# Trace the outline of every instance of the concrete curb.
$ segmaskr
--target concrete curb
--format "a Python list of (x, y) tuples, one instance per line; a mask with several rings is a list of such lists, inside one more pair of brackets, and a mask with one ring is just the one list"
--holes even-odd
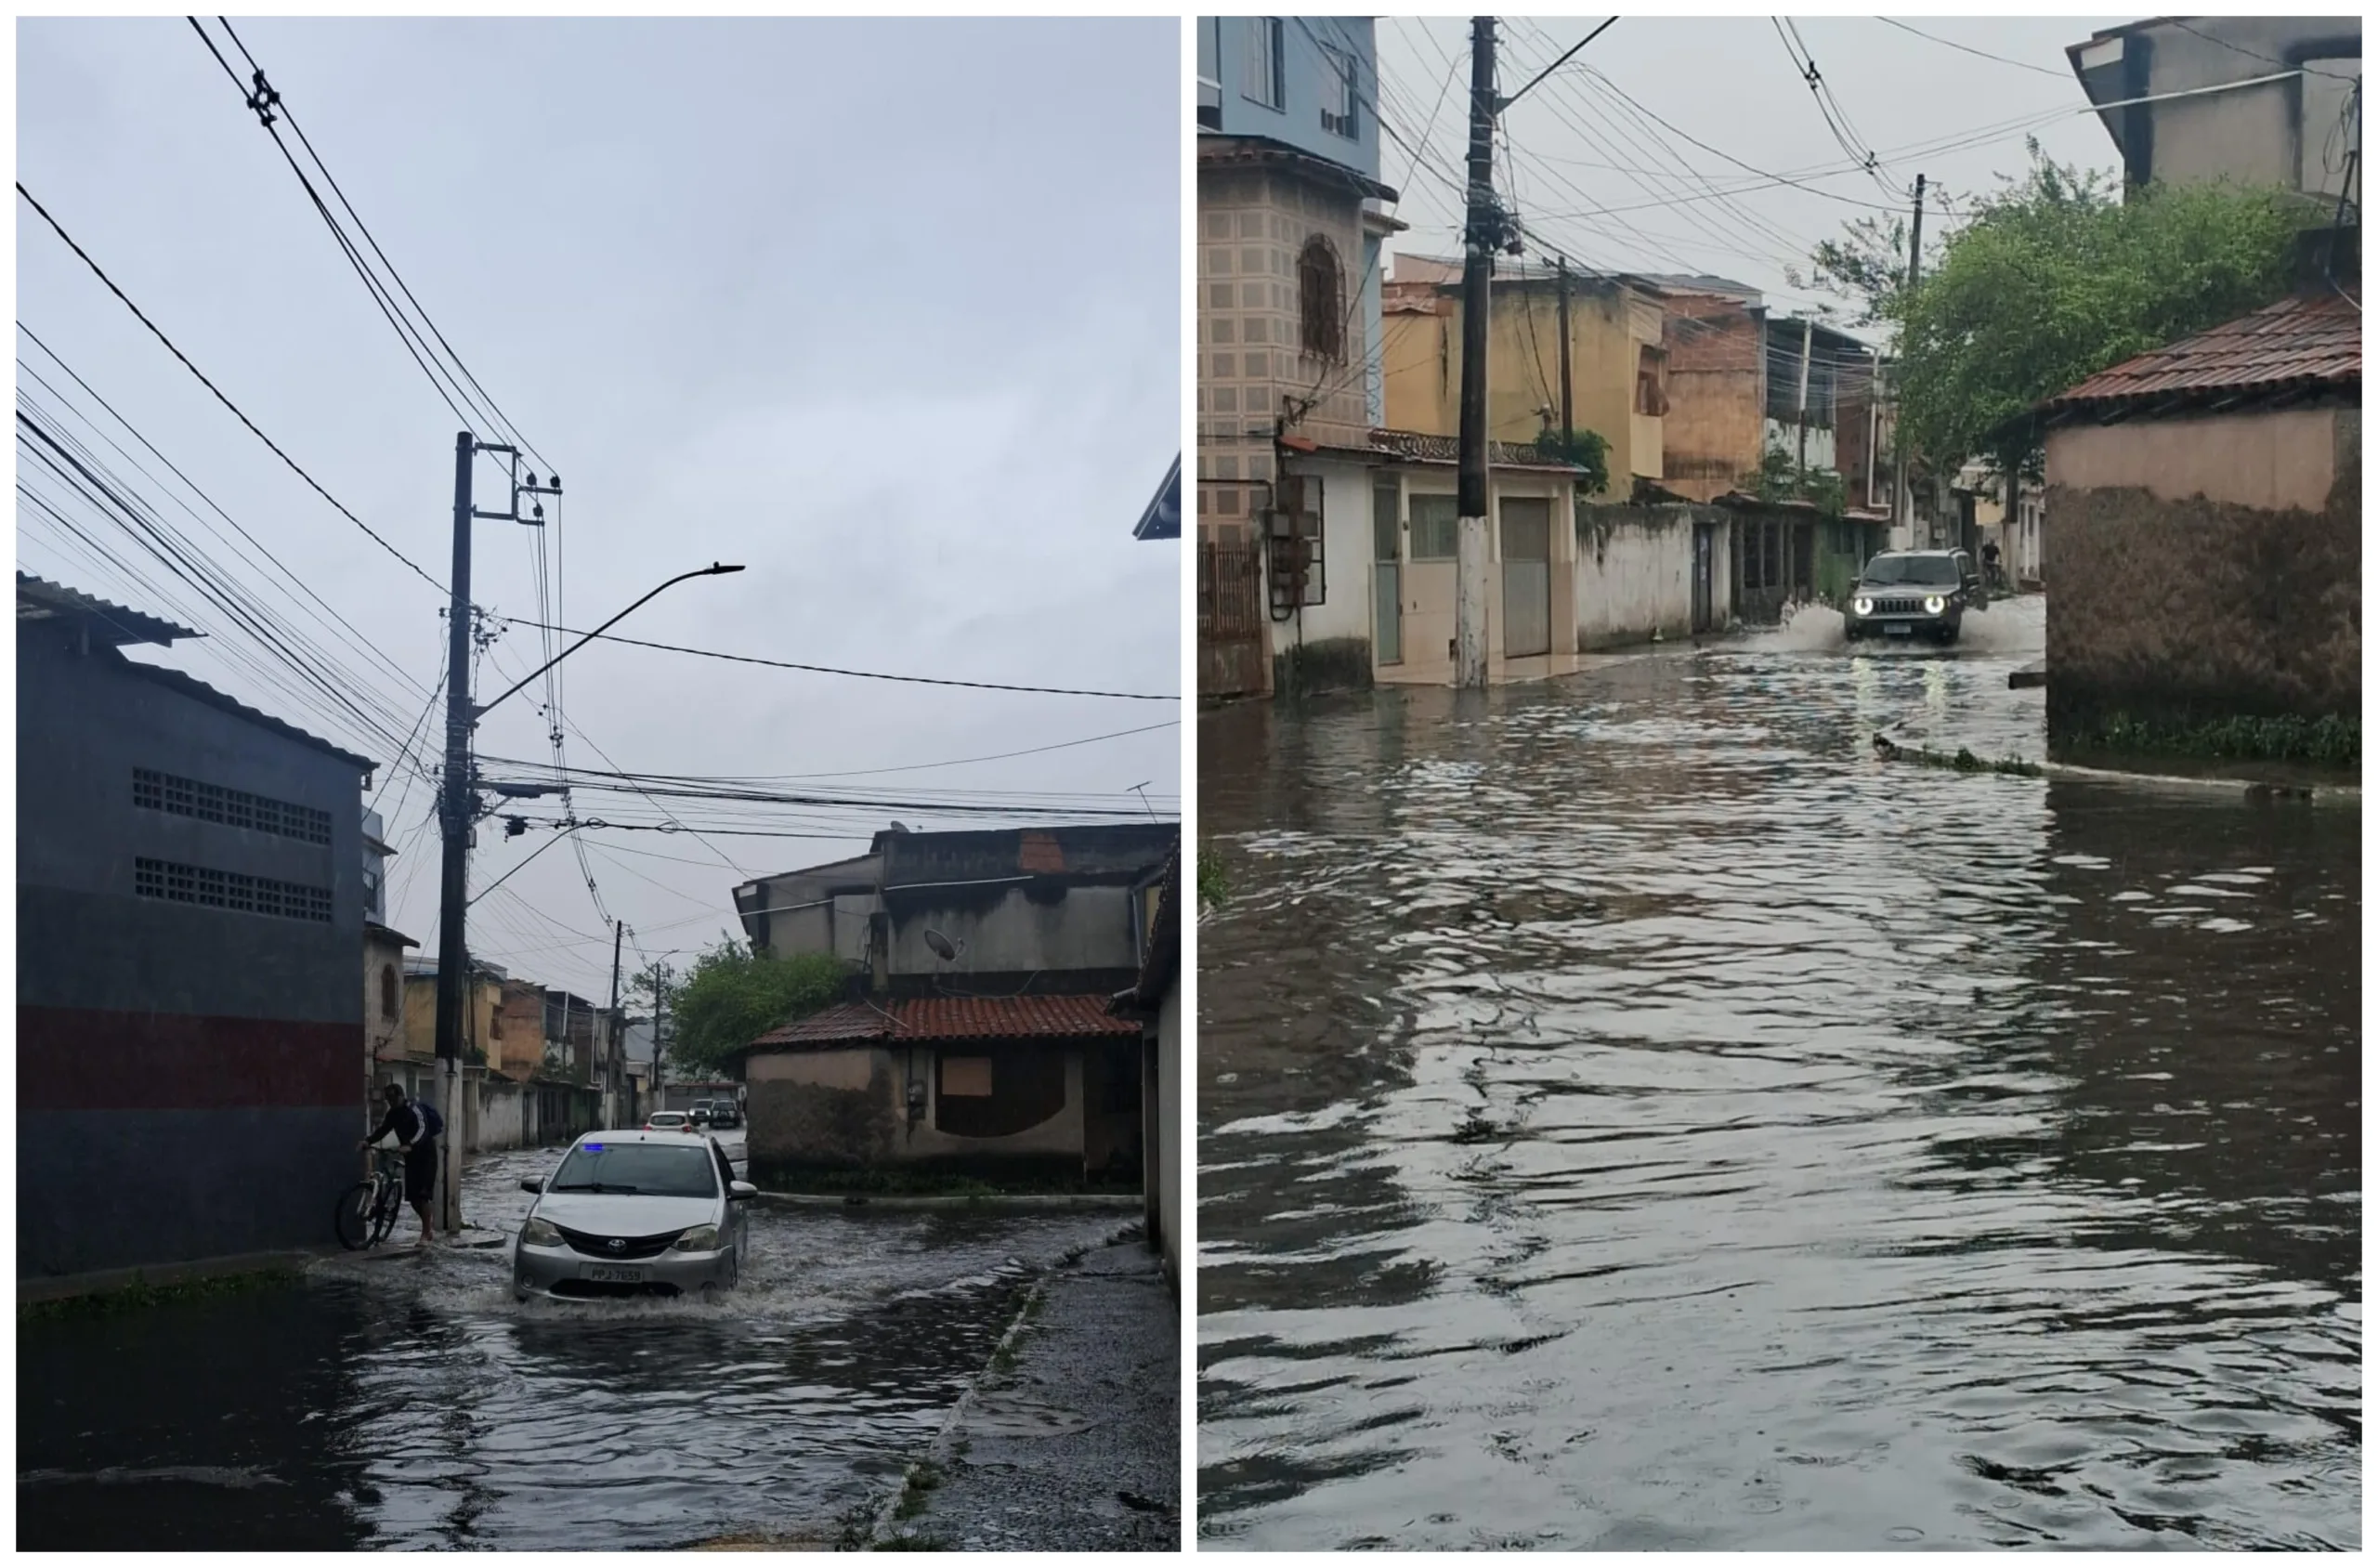
[[(2025, 758), (2026, 776), (2073, 780), (2154, 791), (2226, 796), (2247, 801), (2269, 801), (2324, 805), (2359, 806), (2361, 789), (2348, 786), (2288, 784), (2249, 779), (2155, 775), (2097, 768)], [(1876, 748), (1886, 761), (1912, 761), (1950, 772), (1971, 771), (1981, 777), (1996, 772), (1986, 758), (1979, 770), (1957, 769), (1954, 753), (1898, 742), (1887, 730), (1875, 732)]]
[(1059, 1269), (1067, 1265), (1062, 1263), (1042, 1272), (1030, 1287), (1013, 1318), (967, 1390), (953, 1405), (922, 1453), (904, 1467), (901, 1483), (878, 1508), (869, 1539), (870, 1548), (889, 1540), (896, 1512), (920, 1469), (928, 1464), (939, 1465), (947, 1458), (956, 1435), (1003, 1354), (1011, 1351), (1024, 1333)]
[(947, 1196), (928, 1195), (855, 1195), (843, 1196), (761, 1192), (756, 1200), (772, 1206), (804, 1208), (869, 1208), (899, 1210), (957, 1209), (1114, 1210), (1137, 1213), (1144, 1208), (1144, 1198), (1139, 1195), (1076, 1194), (1007, 1194)]
[(310, 1263), (337, 1254), (327, 1248), (255, 1253), (58, 1276), (19, 1278), (15, 1296), (20, 1306), (47, 1303), (117, 1293), (142, 1287), (163, 1287), (244, 1276), (300, 1273)]

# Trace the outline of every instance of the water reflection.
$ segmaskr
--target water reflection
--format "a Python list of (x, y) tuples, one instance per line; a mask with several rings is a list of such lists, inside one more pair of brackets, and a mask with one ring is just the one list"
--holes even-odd
[[(450, 1252), (428, 1262), (337, 1260), (296, 1285), (110, 1318), (28, 1323), (19, 1335), (19, 1544), (29, 1548), (313, 1550), (477, 1547), (555, 1549), (668, 1548), (744, 1530), (831, 1542), (843, 1517), (876, 1499), (985, 1365), (1036, 1269), (1113, 1230), (1100, 1214), (931, 1214), (765, 1209), (753, 1214), (754, 1257), (742, 1287), (725, 1305), (512, 1302), (500, 1252)], [(516, 1182), (555, 1156), (530, 1153), (475, 1167), (464, 1209), (480, 1224), (526, 1211)]]
[(1849, 660), (1821, 649), (1757, 648), (1627, 663), (1570, 683), (1468, 697), (1432, 691), (1201, 720), (1201, 807), (1233, 869), (1232, 899), (1201, 927), (1201, 1526), (1213, 1545), (1667, 1548), (2358, 1545), (2358, 814), (2214, 804), (1879, 764), (1864, 743), (1881, 723), (2019, 735), (2029, 694), (2004, 686), (2026, 652)]

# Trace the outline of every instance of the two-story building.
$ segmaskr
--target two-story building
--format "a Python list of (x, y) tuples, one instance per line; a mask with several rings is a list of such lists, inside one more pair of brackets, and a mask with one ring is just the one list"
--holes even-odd
[(1173, 852), (1179, 830), (1169, 824), (1131, 824), (938, 833), (882, 831), (864, 856), (759, 880), (735, 892), (747, 935), (761, 952), (826, 954), (842, 960), (852, 974), (850, 999), (764, 1034), (741, 1053), (752, 1169), (781, 1180), (895, 1167), (1004, 1178), (1141, 1183), (1148, 1153), (1143, 1118), (1147, 1086), (1141, 1022), (1108, 1011), (1112, 998), (1140, 980), (1144, 901), (1136, 895)]
[(20, 1281), (243, 1257), (320, 1245), (333, 1198), (357, 1176), (358, 1062), (365, 1049), (364, 989), (356, 984), (365, 934), (360, 791), (374, 765), (163, 664), (128, 658), (126, 647), (167, 647), (197, 632), (22, 573), (18, 576), (17, 1264)]

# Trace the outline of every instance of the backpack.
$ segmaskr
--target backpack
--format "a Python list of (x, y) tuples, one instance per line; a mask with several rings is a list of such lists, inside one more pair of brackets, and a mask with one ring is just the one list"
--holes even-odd
[(416, 1099), (412, 1104), (412, 1108), (422, 1127), (421, 1139), (435, 1139), (442, 1137), (444, 1130), (442, 1117), (427, 1101)]

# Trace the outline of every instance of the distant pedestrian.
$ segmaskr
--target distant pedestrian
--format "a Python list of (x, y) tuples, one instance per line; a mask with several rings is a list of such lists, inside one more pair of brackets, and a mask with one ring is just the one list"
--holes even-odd
[(1994, 540), (1984, 542), (1982, 549), (1982, 557), (1987, 574), (1993, 582), (2000, 581), (1999, 568), (2000, 547)]
[(420, 1100), (407, 1100), (401, 1088), (393, 1082), (383, 1085), (382, 1095), (386, 1110), (380, 1123), (359, 1146), (368, 1148), (393, 1134), (405, 1154), (404, 1189), (407, 1202), (413, 1208), (422, 1227), (417, 1247), (427, 1248), (435, 1239), (431, 1209), (438, 1170), (438, 1139), (442, 1133), (442, 1120), (433, 1107)]

